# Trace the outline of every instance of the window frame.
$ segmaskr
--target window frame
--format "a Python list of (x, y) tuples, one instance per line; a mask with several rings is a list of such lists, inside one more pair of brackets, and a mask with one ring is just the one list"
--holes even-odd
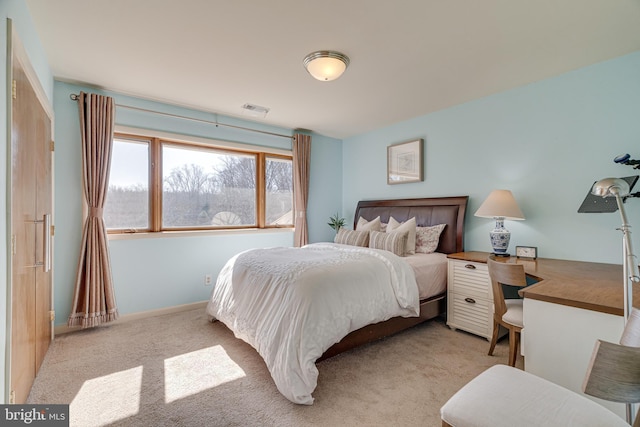
[[(114, 133), (114, 139), (127, 140), (137, 143), (148, 143), (149, 153), (148, 159), (149, 227), (145, 229), (107, 229), (107, 233), (112, 236), (116, 235), (148, 233), (158, 234), (166, 232), (170, 233), (181, 232), (208, 232), (236, 230), (294, 229), (294, 224), (284, 224), (266, 225), (266, 165), (267, 159), (272, 158), (293, 161), (293, 155), (291, 150), (255, 146), (247, 144), (228, 142), (159, 132), (147, 133), (140, 129), (126, 129), (117, 129)], [(247, 225), (168, 227), (163, 227), (162, 223), (163, 207), (163, 182), (162, 149), (165, 143), (167, 146), (203, 149), (232, 154), (255, 156), (256, 162), (256, 186), (255, 190), (256, 216), (256, 224)], [(292, 218), (295, 218), (295, 198), (292, 193)], [(292, 189), (294, 180), (292, 175)]]

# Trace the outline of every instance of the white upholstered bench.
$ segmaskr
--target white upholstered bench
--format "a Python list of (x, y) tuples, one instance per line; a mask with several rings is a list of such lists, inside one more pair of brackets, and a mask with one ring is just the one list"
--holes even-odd
[(442, 427), (450, 427), (515, 427), (555, 427), (591, 427), (630, 427), (625, 420), (594, 401), (537, 376), (505, 365), (495, 365), (477, 376), (451, 397), (441, 409)]

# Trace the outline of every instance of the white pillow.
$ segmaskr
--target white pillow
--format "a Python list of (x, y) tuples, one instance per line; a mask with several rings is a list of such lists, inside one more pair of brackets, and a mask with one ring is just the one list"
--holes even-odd
[(385, 250), (393, 253), (401, 257), (405, 256), (405, 251), (407, 235), (407, 232), (396, 232), (390, 233), (384, 232), (370, 231), (369, 244), (370, 248)]
[(369, 231), (360, 231), (348, 230), (344, 228), (340, 228), (334, 239), (334, 243), (364, 247), (368, 247), (369, 241)]
[(372, 221), (368, 221), (360, 216), (356, 226), (356, 231), (381, 231), (381, 221), (379, 216)]
[(446, 225), (447, 224), (440, 224), (435, 226), (425, 227), (417, 227), (416, 242), (416, 253), (423, 253), (427, 254), (435, 252), (439, 243), (440, 236)]
[(406, 246), (405, 251), (406, 254), (415, 254), (416, 250), (416, 221), (415, 217), (412, 218), (402, 223), (400, 223), (392, 217), (390, 217), (387, 227), (386, 231), (387, 233), (394, 232), (406, 232), (408, 233)]

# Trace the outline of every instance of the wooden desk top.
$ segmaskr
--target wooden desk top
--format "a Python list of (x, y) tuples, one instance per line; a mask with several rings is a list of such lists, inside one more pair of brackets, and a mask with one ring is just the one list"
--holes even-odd
[[(522, 297), (617, 315), (624, 316), (623, 278), (623, 265), (551, 259), (539, 258), (535, 260), (530, 260), (513, 257), (503, 258), (497, 256), (494, 260), (525, 265), (525, 273), (541, 281), (518, 291)], [(486, 263), (491, 254), (484, 252), (462, 252), (448, 255), (449, 258), (474, 262)], [(634, 284), (633, 291), (634, 307), (640, 307), (640, 284)]]

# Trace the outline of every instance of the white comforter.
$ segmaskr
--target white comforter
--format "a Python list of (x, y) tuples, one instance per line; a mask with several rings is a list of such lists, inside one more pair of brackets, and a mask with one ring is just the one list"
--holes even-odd
[(312, 393), (317, 385), (318, 371), (314, 363), (326, 350), (349, 333), (364, 326), (398, 316), (410, 317), (419, 315), (419, 298), (413, 270), (403, 259), (387, 251), (328, 243), (316, 243), (300, 248), (282, 248), (254, 249), (240, 253), (229, 260), (220, 273), (206, 312), (222, 322), (234, 332), (235, 336), (252, 345), (263, 358), (280, 392), (292, 402), (309, 405), (313, 403)]

